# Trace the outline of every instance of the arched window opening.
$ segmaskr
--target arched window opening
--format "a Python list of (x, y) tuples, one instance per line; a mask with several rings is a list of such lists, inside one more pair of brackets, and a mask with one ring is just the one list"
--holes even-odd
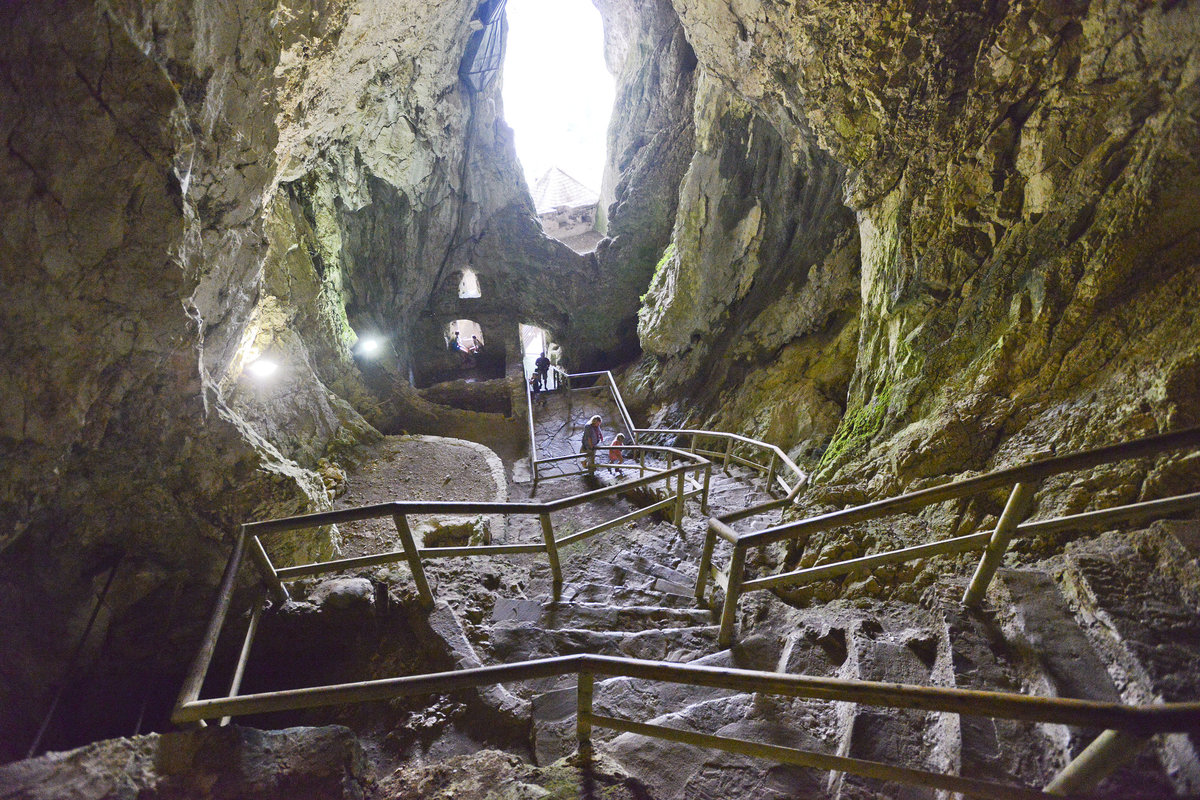
[(480, 283), (477, 275), (472, 269), (463, 269), (461, 275), (459, 286), (459, 298), (466, 299), (473, 299), (482, 297)]
[(444, 333), (448, 349), (450, 347), (456, 333), (458, 334), (458, 342), (465, 351), (474, 345), (474, 341), (477, 340), (485, 344), (482, 326), (472, 320), (462, 319), (452, 321), (446, 325)]

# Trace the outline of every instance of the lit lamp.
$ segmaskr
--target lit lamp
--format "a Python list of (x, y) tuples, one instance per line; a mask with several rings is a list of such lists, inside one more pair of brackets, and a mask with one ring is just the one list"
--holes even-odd
[(360, 339), (356, 347), (357, 352), (361, 355), (367, 357), (374, 357), (379, 351), (381, 347), (381, 343), (379, 339), (369, 337)]
[(246, 369), (257, 378), (262, 379), (267, 379), (276, 373), (279, 367), (277, 363), (268, 359), (260, 358), (247, 365)]

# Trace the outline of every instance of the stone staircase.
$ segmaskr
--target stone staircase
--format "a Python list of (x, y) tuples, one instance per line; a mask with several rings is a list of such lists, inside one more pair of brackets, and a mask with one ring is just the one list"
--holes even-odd
[[(745, 640), (731, 649), (717, 650), (716, 616), (694, 598), (696, 568), (705, 522), (692, 501), (681, 532), (665, 521), (640, 520), (564, 551), (562, 595), (554, 601), (546, 574), (532, 599), (497, 600), (490, 619), (487, 662), (496, 663), (583, 652), (820, 676), (1127, 702), (1200, 697), (1200, 617), (1187, 580), (1166, 573), (1160, 565), (1196, 559), (1179, 541), (1200, 541), (1186, 523), (1159, 523), (1152, 534), (1111, 534), (1043, 564), (999, 571), (983, 611), (970, 611), (960, 603), (967, 576), (949, 576), (929, 590), (919, 606), (863, 600), (796, 610), (765, 594), (758, 612), (749, 604)], [(1043, 786), (1099, 732), (1020, 722), (792, 699), (615, 677), (595, 683), (594, 711), (599, 714), (1009, 783)], [(596, 728), (595, 745), (646, 783), (654, 798), (732, 797), (932, 800), (948, 795), (929, 789), (797, 768)], [(1177, 734), (1148, 749), (1101, 786), (1097, 797), (1150, 798), (1189, 796), (1200, 790), (1196, 740)], [(532, 703), (532, 750), (541, 765), (575, 751), (575, 681), (564, 677), (513, 688)], [(712, 515), (765, 500), (761, 479), (737, 468), (728, 476), (714, 468), (710, 498)], [(762, 528), (779, 520), (775, 512), (739, 524)]]

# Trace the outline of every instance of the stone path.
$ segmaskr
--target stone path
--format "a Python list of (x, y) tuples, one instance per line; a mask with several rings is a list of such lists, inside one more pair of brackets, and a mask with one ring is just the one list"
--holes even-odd
[[(558, 601), (551, 596), (548, 570), (536, 570), (523, 598), (498, 599), (484, 625), (483, 661), (498, 663), (570, 653), (588, 652), (859, 680), (875, 680), (1126, 702), (1197, 696), (1200, 686), (1185, 661), (1196, 663), (1195, 610), (1178, 584), (1155, 570), (1152, 561), (1115, 549), (1072, 553), (1056, 573), (1041, 569), (1001, 570), (984, 611), (967, 611), (960, 602), (967, 576), (951, 576), (929, 591), (919, 607), (869, 600), (841, 601), (804, 609), (790, 608), (767, 592), (745, 597), (739, 610), (741, 642), (730, 650), (716, 649), (717, 617), (692, 595), (706, 518), (692, 501), (681, 531), (661, 520), (640, 520), (563, 552), (564, 587)], [(1027, 786), (1044, 785), (1098, 733), (1061, 726), (767, 697), (744, 693), (617, 678), (596, 682), (594, 706), (598, 714)], [(938, 792), (840, 774), (798, 769), (596, 728), (596, 748), (645, 782), (655, 800), (743, 796), (776, 800), (799, 797), (934, 799)], [(1097, 797), (1160, 798), (1195, 792), (1196, 746), (1188, 736), (1169, 736), (1106, 781)], [(512, 688), (531, 704), (535, 762), (545, 765), (574, 751), (575, 680), (563, 677)], [(730, 477), (715, 469), (711, 497), (713, 515), (765, 500), (760, 477), (736, 468)], [(1143, 596), (1113, 591), (1124, 580), (1148, 587)], [(776, 511), (742, 524), (758, 529), (779, 521)], [(1135, 621), (1153, 617), (1159, 633), (1141, 631)], [(1169, 640), (1162, 631), (1181, 632)]]
[[(608, 388), (594, 388), (557, 391), (544, 393), (537, 396), (534, 403), (534, 427), (538, 459), (569, 455), (580, 452), (583, 429), (593, 415), (601, 415), (604, 441), (609, 442), (618, 430), (625, 434), (626, 441), (632, 441), (632, 433), (620, 422), (621, 416)], [(539, 472), (544, 476), (559, 475), (577, 470), (580, 466), (575, 460), (542, 465)]]

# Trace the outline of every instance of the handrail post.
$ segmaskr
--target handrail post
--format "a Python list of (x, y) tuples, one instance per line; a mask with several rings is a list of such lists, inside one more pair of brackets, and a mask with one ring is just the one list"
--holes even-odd
[(718, 637), (718, 645), (722, 648), (727, 648), (731, 646), (734, 639), (737, 610), (737, 604), (740, 597), (746, 553), (746, 547), (739, 542), (734, 544), (733, 551), (731, 556), (726, 591), (722, 611), (720, 629)]
[(778, 459), (778, 455), (772, 448), (766, 483), (766, 490), (768, 494), (771, 494), (776, 475)]
[(991, 537), (962, 600), (963, 604), (970, 607), (978, 607), (985, 597), (988, 586), (995, 572), (1000, 565), (1014, 531), (1028, 513), (1038, 484), (1017, 482), (1014, 486), (1000, 519)]
[(577, 746), (580, 754), (591, 754), (591, 740), (594, 682), (593, 674), (585, 672), (579, 672), (577, 678)]
[(676, 501), (674, 515), (674, 525), (681, 530), (686, 496), (685, 487), (686, 469), (682, 464), (677, 476)]
[(553, 588), (556, 599), (561, 591), (563, 581), (560, 562), (550, 514), (547, 512), (540, 515), (541, 526), (553, 579)]
[(183, 706), (198, 700), (222, 629), (230, 606), (237, 576), (241, 565), (245, 549), (246, 531), (244, 525), (238, 527), (230, 557), (227, 563), (209, 621), (202, 638), (200, 647), (185, 679), (172, 714), (173, 722)]
[(726, 445), (723, 460), (723, 471), (727, 476), (730, 474), (729, 469), (729, 465), (732, 448), (734, 440), (731, 436), (726, 439)]
[(712, 469), (712, 463), (710, 459), (705, 465), (704, 470), (703, 486), (701, 498), (701, 512), (706, 515), (709, 513), (709, 498)]
[(249, 552), (252, 558), (256, 563), (262, 575), (264, 586), (268, 588), (275, 602), (281, 605), (290, 599), (290, 594), (283, 584), (260, 539), (257, 535), (250, 535)]
[(645, 469), (646, 451), (643, 449), (639, 451), (639, 478), (645, 477)]
[(1135, 757), (1151, 737), (1127, 731), (1107, 730), (1102, 733), (1065, 767), (1043, 790), (1049, 795), (1081, 795), (1089, 793), (1098, 783)]
[(434, 602), (411, 530), (405, 514), (394, 514), (393, 519), (408, 561), (417, 590), (420, 604), (427, 609), (432, 608)]
[(703, 601), (712, 563), (712, 557), (716, 540), (716, 534), (710, 525), (706, 525), (706, 532), (699, 564), (699, 574), (696, 581), (695, 594), (698, 601)]
[[(251, 614), (241, 650), (228, 693), (228, 697), (236, 697), (239, 692), (253, 642), (256, 636), (266, 598), (266, 589), (264, 588), (252, 602)], [(223, 727), (228, 725), (232, 718), (226, 715), (219, 721), (219, 726)]]

